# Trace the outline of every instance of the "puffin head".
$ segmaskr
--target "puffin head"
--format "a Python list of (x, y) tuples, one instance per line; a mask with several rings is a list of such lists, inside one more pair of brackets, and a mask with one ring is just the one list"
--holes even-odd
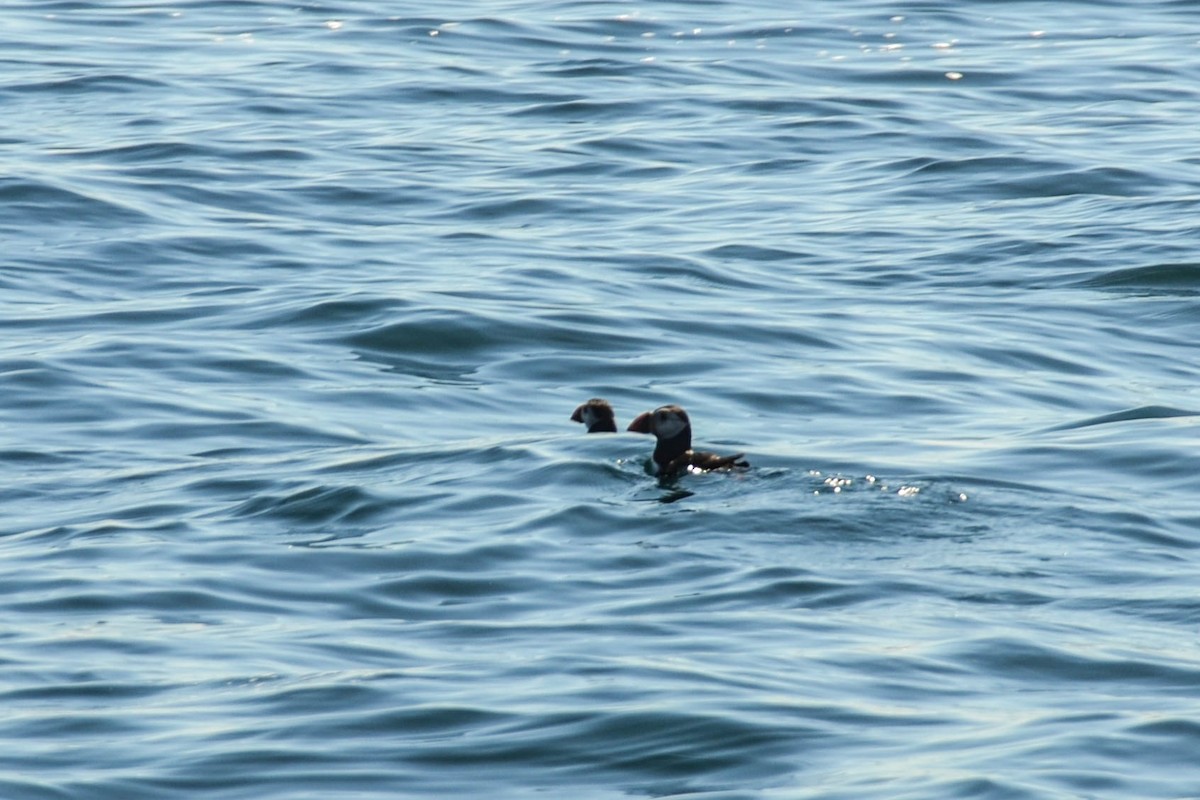
[(576, 408), (571, 416), (571, 420), (585, 425), (588, 433), (601, 432), (616, 432), (615, 413), (610, 403), (600, 398), (593, 398)]
[(658, 440), (672, 440), (686, 433), (690, 447), (690, 422), (686, 411), (678, 405), (666, 405), (658, 408), (653, 411), (640, 414), (632, 421), (627, 430), (635, 432), (654, 434)]

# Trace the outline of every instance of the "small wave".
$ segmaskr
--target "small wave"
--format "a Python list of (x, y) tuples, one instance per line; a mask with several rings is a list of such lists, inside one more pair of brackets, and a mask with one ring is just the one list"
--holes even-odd
[(402, 313), (412, 305), (398, 298), (370, 295), (352, 294), (333, 299), (320, 299), (306, 304), (292, 300), (285, 308), (269, 310), (246, 323), (246, 328), (268, 330), (282, 328), (300, 327), (326, 331), (345, 326), (363, 327), (388, 316)]
[(1150, 295), (1169, 295), (1194, 296), (1200, 293), (1200, 263), (1190, 262), (1173, 262), (1114, 270), (1079, 281), (1076, 285), (1088, 288), (1129, 291)]
[(1151, 405), (1133, 408), (1063, 424), (1044, 429), (1046, 432), (1072, 430), (1107, 424), (1139, 420), (1164, 419), (1183, 417), (1200, 416), (1200, 411), (1192, 411), (1164, 406), (1155, 406)]
[(615, 101), (588, 101), (576, 98), (565, 100), (556, 99), (550, 102), (543, 102), (513, 111), (514, 116), (527, 116), (557, 118), (581, 119), (626, 118), (645, 110), (642, 103), (623, 100)]
[(1036, 680), (1050, 686), (1065, 684), (1092, 686), (1110, 684), (1115, 687), (1154, 686), (1168, 688), (1193, 688), (1200, 683), (1200, 671), (1195, 666), (1166, 660), (1139, 658), (1135, 655), (1111, 655), (1089, 648), (1072, 647), (1067, 643), (1050, 645), (1025, 638), (983, 636), (952, 645), (947, 657), (982, 674), (1000, 676), (1010, 680)]
[(314, 486), (281, 495), (260, 495), (245, 501), (232, 510), (232, 515), (254, 517), (267, 516), (307, 525), (321, 525), (336, 521), (359, 522), (379, 512), (386, 504), (360, 487), (354, 486)]
[(558, 62), (544, 66), (541, 71), (548, 76), (568, 78), (593, 78), (622, 77), (644, 73), (647, 69), (645, 64), (610, 58), (586, 58), (572, 61)]
[(1158, 177), (1148, 172), (1116, 167), (1095, 167), (1079, 168), (1074, 164), (1020, 156), (981, 156), (949, 159), (924, 157), (915, 160), (917, 165), (909, 171), (907, 180), (901, 187), (900, 192), (924, 194), (931, 192), (942, 195), (953, 189), (944, 183), (951, 178), (977, 185), (980, 199), (1003, 199), (1055, 198), (1073, 196), (1139, 197), (1153, 193), (1162, 183)]
[(6, 209), (5, 218), (0, 224), (4, 228), (25, 224), (21, 219), (28, 219), (27, 228), (42, 229), (49, 225), (68, 222), (74, 225), (107, 226), (117, 224), (131, 224), (153, 220), (149, 214), (118, 201), (111, 196), (105, 196), (78, 188), (63, 188), (46, 182), (12, 178), (0, 178), (0, 204)]
[(754, 245), (738, 244), (726, 244), (711, 249), (705, 254), (722, 259), (745, 260), (762, 262), (785, 261), (795, 261), (803, 258), (804, 254), (791, 250)]
[(58, 79), (37, 81), (20, 84), (9, 84), (4, 91), (17, 92), (67, 94), (80, 93), (107, 92), (123, 94), (136, 93), (148, 88), (161, 88), (169, 85), (165, 83), (151, 78), (121, 74), (112, 73), (66, 77)]
[(426, 308), (405, 313), (401, 319), (338, 337), (339, 341), (371, 359), (395, 365), (398, 370), (415, 369), (421, 374), (462, 378), (487, 363), (493, 363), (496, 356), (516, 349), (526, 356), (530, 351), (557, 348), (565, 352), (629, 352), (640, 340), (608, 325), (601, 327), (581, 326), (578, 316), (562, 322), (542, 313), (532, 316), (505, 316), (461, 310)]

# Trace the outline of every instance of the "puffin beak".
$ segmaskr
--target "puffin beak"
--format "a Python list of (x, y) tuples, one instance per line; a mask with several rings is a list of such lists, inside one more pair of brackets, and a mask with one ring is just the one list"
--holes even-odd
[(582, 415), (583, 405), (579, 405), (574, 411), (570, 418), (572, 421), (581, 423), (583, 422)]
[(630, 424), (626, 430), (646, 434), (652, 433), (652, 416), (651, 412), (643, 412), (634, 419)]

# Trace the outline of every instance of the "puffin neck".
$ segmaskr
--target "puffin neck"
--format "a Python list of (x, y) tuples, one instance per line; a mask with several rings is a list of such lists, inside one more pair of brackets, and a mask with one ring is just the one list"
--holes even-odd
[(652, 460), (661, 468), (691, 449), (691, 431), (690, 426), (686, 426), (672, 438), (661, 438), (657, 440)]

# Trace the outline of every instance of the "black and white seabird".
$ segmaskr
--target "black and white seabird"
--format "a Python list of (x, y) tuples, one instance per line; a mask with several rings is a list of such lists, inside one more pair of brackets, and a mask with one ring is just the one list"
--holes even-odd
[(617, 429), (614, 410), (609, 402), (600, 398), (593, 398), (577, 407), (571, 416), (571, 420), (585, 425), (588, 433), (609, 432), (616, 433)]
[(691, 449), (691, 425), (686, 411), (678, 405), (668, 405), (638, 415), (628, 427), (629, 431), (652, 434), (656, 436), (656, 445), (653, 455), (659, 477), (670, 477), (686, 471), (704, 471), (748, 468), (749, 464), (743, 458), (743, 453), (727, 456)]

